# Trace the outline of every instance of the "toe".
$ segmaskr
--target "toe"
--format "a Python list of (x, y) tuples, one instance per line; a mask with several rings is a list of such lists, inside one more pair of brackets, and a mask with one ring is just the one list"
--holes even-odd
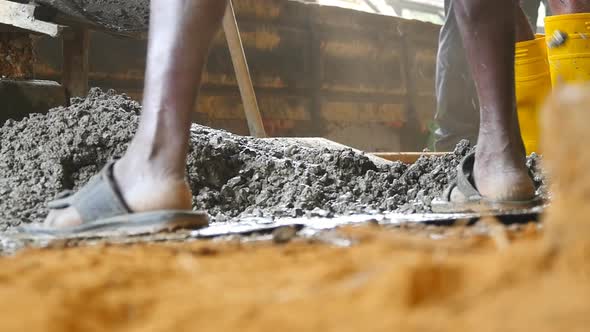
[(53, 228), (59, 228), (70, 227), (75, 226), (81, 224), (81, 219), (78, 213), (75, 209), (70, 207), (66, 209), (60, 210), (51, 210), (48, 215), (44, 223), (45, 226)]

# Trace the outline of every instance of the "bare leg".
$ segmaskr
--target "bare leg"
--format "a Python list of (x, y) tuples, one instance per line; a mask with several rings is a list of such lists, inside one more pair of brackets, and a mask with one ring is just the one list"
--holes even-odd
[[(190, 209), (192, 204), (190, 189), (186, 181), (186, 161), (190, 131), (191, 117), (203, 69), (211, 42), (220, 25), (226, 5), (225, 0), (151, 0), (150, 30), (142, 116), (138, 131), (125, 155), (115, 166), (115, 178), (129, 207), (136, 212), (164, 209)], [(80, 223), (80, 218), (74, 209), (70, 208), (63, 211), (50, 213), (46, 221), (49, 226), (68, 226)]]
[(531, 198), (534, 194), (534, 187), (526, 169), (524, 147), (520, 134), (515, 106), (514, 77), (514, 51), (517, 5), (514, 0), (457, 0), (455, 11), (466, 50), (467, 56), (476, 85), (480, 102), (480, 125), (474, 173), (475, 184), (482, 195), (490, 199), (505, 200), (522, 200)]
[(559, 15), (577, 13), (586, 13), (590, 12), (590, 0), (549, 0), (549, 6), (551, 10), (554, 15)]
[[(454, 12), (454, 0), (445, 0), (445, 10), (447, 17), (441, 30), (437, 60), (436, 83), (437, 109), (435, 120), (439, 127), (435, 132), (436, 140), (435, 146), (438, 151), (451, 151), (460, 139), (468, 139), (474, 144), (478, 135), (479, 119), (477, 112), (479, 107), (474, 85), (468, 68), (467, 68), (462, 41), (458, 30)], [(517, 41), (534, 40), (534, 34), (529, 21), (522, 10), (518, 9), (516, 20), (516, 27)]]

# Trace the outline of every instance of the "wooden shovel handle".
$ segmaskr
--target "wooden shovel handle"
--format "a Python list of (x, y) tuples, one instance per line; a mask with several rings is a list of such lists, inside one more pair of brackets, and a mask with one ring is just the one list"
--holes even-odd
[(239, 88), (248, 125), (251, 136), (260, 138), (267, 137), (262, 120), (247, 63), (241, 38), (240, 36), (235, 14), (231, 0), (228, 0), (228, 3), (222, 25), (227, 41)]

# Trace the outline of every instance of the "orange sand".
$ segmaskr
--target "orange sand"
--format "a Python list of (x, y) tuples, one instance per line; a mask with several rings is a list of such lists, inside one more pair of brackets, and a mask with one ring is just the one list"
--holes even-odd
[(86, 247), (67, 249), (29, 250), (0, 261), (0, 331), (343, 331), (450, 331), (467, 330), (490, 331), (586, 331), (590, 323), (590, 255), (584, 256), (585, 269), (571, 269), (555, 251), (549, 250), (533, 226), (506, 237), (510, 243), (506, 249), (499, 249), (498, 241), (484, 236), (466, 235), (462, 228), (450, 229), (445, 240), (429, 240), (423, 231), (410, 235), (404, 230), (384, 230), (373, 225), (360, 228), (344, 229), (339, 232), (359, 243), (349, 249), (299, 240), (283, 246), (266, 243), (217, 243), (205, 241), (185, 244), (168, 244)]

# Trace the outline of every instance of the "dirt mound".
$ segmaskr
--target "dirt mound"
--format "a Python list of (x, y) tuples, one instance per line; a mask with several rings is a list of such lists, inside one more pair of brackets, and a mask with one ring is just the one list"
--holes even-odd
[[(299, 216), (305, 214), (328, 216), (336, 214), (373, 213), (386, 211), (417, 212), (428, 212), (432, 201), (455, 175), (455, 169), (460, 160), (471, 149), (466, 141), (459, 144), (453, 154), (441, 157), (422, 157), (414, 165), (395, 163), (385, 167), (375, 165), (365, 156), (350, 150), (338, 151), (284, 144), (241, 136), (193, 124), (191, 131), (191, 146), (187, 167), (190, 184), (194, 195), (194, 208), (207, 210), (218, 222), (241, 216)], [(124, 95), (92, 89), (86, 99), (73, 99), (71, 106), (53, 109), (45, 115), (34, 114), (20, 121), (7, 121), (0, 129), (0, 214), (0, 225), (4, 228), (11, 225), (42, 220), (47, 212), (44, 205), (62, 190), (79, 188), (109, 160), (121, 156), (137, 128), (141, 105)], [(533, 158), (530, 165), (535, 168), (537, 158)]]

